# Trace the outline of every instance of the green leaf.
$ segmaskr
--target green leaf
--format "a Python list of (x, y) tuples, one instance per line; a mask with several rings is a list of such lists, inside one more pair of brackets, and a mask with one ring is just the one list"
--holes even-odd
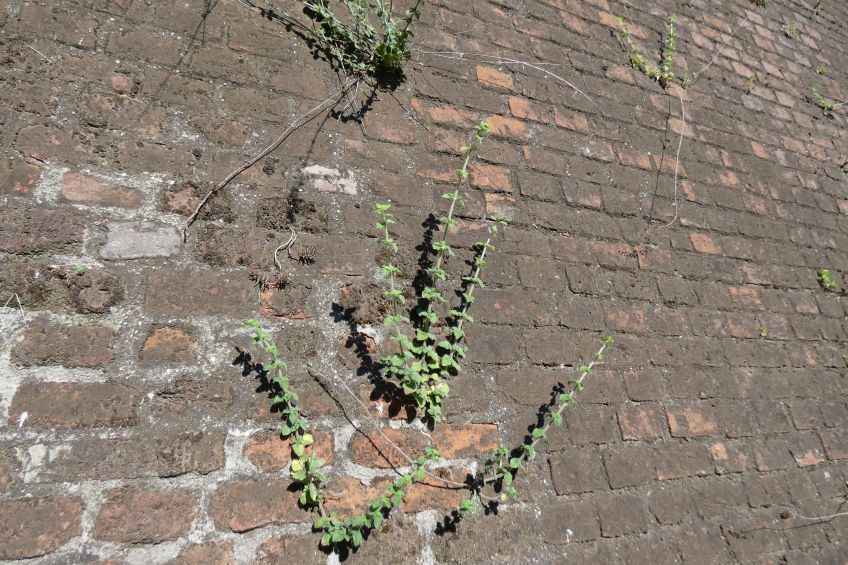
[(363, 536), (360, 530), (353, 530), (351, 537), (351, 541), (354, 547), (358, 547), (362, 544), (363, 540)]

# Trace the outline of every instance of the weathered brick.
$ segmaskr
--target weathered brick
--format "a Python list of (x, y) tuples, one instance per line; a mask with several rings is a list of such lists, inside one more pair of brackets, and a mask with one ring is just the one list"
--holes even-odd
[(469, 348), (468, 360), (478, 363), (506, 364), (516, 361), (519, 357), (521, 350), (521, 343), (514, 330), (503, 328), (474, 325), (468, 329), (467, 338), (467, 344)]
[(575, 406), (566, 412), (566, 420), (569, 438), (574, 445), (578, 445), (590, 443), (611, 443), (619, 440), (619, 429), (616, 423), (614, 408), (606, 406)]
[(47, 251), (61, 251), (77, 253), (81, 250), (85, 229), (81, 219), (75, 214), (66, 210), (43, 208), (20, 208), (5, 206), (0, 212), (0, 252), (19, 254), (41, 253)]
[(714, 468), (706, 447), (701, 444), (679, 444), (669, 443), (655, 448), (655, 461), (658, 479), (663, 480), (683, 478), (693, 476), (701, 476), (713, 473)]
[(10, 421), (17, 421), (23, 412), (27, 412), (26, 426), (56, 429), (94, 428), (101, 427), (123, 427), (135, 425), (138, 421), (137, 408), (141, 396), (139, 391), (123, 385), (106, 383), (76, 383), (42, 382), (28, 380), (19, 387), (13, 400), (10, 415)]
[(19, 196), (28, 196), (34, 189), (40, 177), (41, 172), (39, 166), (19, 160), (0, 160), (0, 194)]
[(197, 515), (199, 498), (196, 493), (189, 490), (151, 490), (130, 488), (118, 489), (108, 492), (94, 527), (94, 537), (102, 540), (123, 543), (156, 543), (181, 537), (188, 532), (194, 519)]
[[(351, 459), (354, 463), (369, 467), (388, 468), (405, 466), (409, 465), (409, 461), (390, 444), (383, 435), (375, 431), (370, 433), (367, 437), (357, 433), (352, 439), (349, 449)], [(411, 457), (416, 458), (428, 442), (423, 434), (414, 430), (398, 430), (386, 428), (381, 431), (395, 444)]]
[(477, 80), (486, 85), (509, 90), (514, 89), (512, 75), (494, 68), (478, 65), (476, 68), (476, 72)]
[(181, 246), (181, 236), (174, 227), (158, 225), (145, 221), (139, 222), (113, 222), (108, 224), (108, 229), (106, 243), (100, 250), (100, 256), (108, 260), (120, 260), (159, 257), (167, 257), (175, 254)]
[(152, 330), (145, 340), (139, 353), (140, 360), (143, 365), (150, 365), (166, 363), (173, 363), (186, 364), (196, 361), (197, 339), (190, 330), (172, 326), (163, 326)]
[(298, 536), (273, 536), (257, 548), (254, 562), (258, 565), (276, 565), (284, 558), (298, 563), (316, 563), (327, 558), (319, 549), (318, 544), (320, 538), (318, 534), (307, 536), (302, 534)]
[(687, 405), (685, 406), (667, 406), (666, 409), (670, 432), (673, 437), (694, 437), (716, 435), (718, 431), (715, 412), (711, 406), (699, 405)]
[(172, 477), (187, 473), (207, 474), (222, 467), (224, 462), (224, 434), (217, 432), (174, 431), (162, 436), (139, 436), (113, 439), (83, 438), (62, 444), (39, 445), (37, 449), (48, 454), (37, 475), (39, 482), (53, 481), (60, 482), (64, 481), (124, 479), (147, 477)]
[(601, 457), (593, 451), (572, 449), (567, 451), (550, 455), (549, 460), (554, 487), (557, 493), (561, 495), (595, 491), (601, 489), (608, 488), (608, 482), (605, 476)]
[(650, 526), (651, 520), (644, 498), (632, 495), (615, 494), (617, 495), (607, 495), (598, 499), (598, 513), (603, 537), (616, 537), (629, 534), (647, 532)]
[(610, 485), (614, 489), (632, 486), (637, 486), (650, 483), (655, 479), (656, 473), (652, 461), (652, 453), (646, 448), (639, 446), (619, 446), (605, 450), (603, 454), (605, 466)]
[(542, 506), (542, 537), (546, 542), (559, 545), (577, 542), (594, 540), (600, 538), (600, 530), (594, 503), (591, 499), (574, 501), (559, 501)]
[(67, 173), (63, 179), (60, 193), (64, 200), (77, 204), (89, 204), (130, 208), (138, 208), (143, 202), (143, 197), (137, 190), (126, 188), (121, 188), (101, 182), (94, 178), (80, 173)]
[(223, 541), (211, 541), (199, 544), (189, 546), (181, 550), (177, 557), (167, 563), (170, 565), (235, 565), (236, 563), (231, 542)]
[(665, 421), (661, 411), (658, 406), (642, 405), (624, 406), (619, 408), (617, 413), (619, 425), (623, 439), (628, 440), (641, 440), (662, 437), (665, 426)]
[[(297, 501), (299, 495), (292, 489), (289, 481), (280, 479), (274, 480), (250, 480), (246, 479), (226, 482), (219, 484), (212, 496), (209, 513), (216, 527), (221, 530), (239, 533), (249, 531), (265, 525), (278, 523), (299, 522), (303, 521), (303, 515)], [(271, 505), (268, 501), (275, 501)]]
[(82, 533), (82, 521), (83, 505), (78, 499), (64, 496), (33, 498), (0, 502), (0, 559), (23, 559), (41, 556), (52, 552)]
[(93, 368), (106, 366), (112, 360), (114, 335), (110, 328), (93, 324), (83, 325), (52, 324), (45, 318), (38, 318), (27, 327), (24, 333), (23, 340), (13, 346), (12, 359), (16, 364), (24, 366), (61, 365), (67, 367), (89, 367)]
[[(291, 460), (291, 446), (289, 440), (281, 438), (279, 432), (261, 431), (251, 436), (246, 442), (241, 455), (246, 458), (263, 472), (270, 473), (283, 470)], [(314, 443), (307, 450), (307, 454), (315, 453), (317, 458), (328, 464), (332, 464), (334, 458), (333, 449), (333, 440), (331, 434), (324, 432), (312, 432)]]
[(434, 447), (439, 450), (440, 456), (447, 459), (475, 458), (490, 453), (499, 447), (498, 429), (496, 424), (466, 424), (461, 426), (445, 425), (437, 426), (433, 434)]
[(243, 316), (248, 314), (255, 299), (254, 289), (247, 277), (212, 271), (193, 271), (169, 269), (154, 271), (148, 275), (145, 299), (145, 309), (152, 315), (172, 318), (196, 315), (222, 315)]

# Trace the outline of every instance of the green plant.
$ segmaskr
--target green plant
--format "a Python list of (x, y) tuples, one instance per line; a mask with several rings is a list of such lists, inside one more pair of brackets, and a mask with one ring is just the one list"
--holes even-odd
[[(392, 12), (392, 1), (387, 4), (382, 0), (377, 0), (375, 7), (366, 0), (340, 0), (347, 10), (350, 24), (343, 22), (330, 7), (330, 0), (309, 0), (304, 2), (304, 13), (312, 20), (315, 34), (336, 59), (344, 72), (359, 75), (373, 75), (383, 72), (397, 70), (400, 63), (410, 57), (409, 43), (413, 36), (413, 26), (420, 17), (419, 7), (424, 0), (416, 0), (414, 5), (406, 10), (402, 18), (396, 19)], [(376, 21), (378, 28), (372, 23), (372, 19)]]
[(577, 394), (585, 389), (585, 378), (590, 374), (596, 364), (604, 359), (605, 351), (613, 345), (612, 336), (607, 336), (603, 341), (601, 347), (592, 357), (591, 361), (578, 367), (579, 377), (569, 381), (570, 389), (566, 392), (561, 392), (557, 397), (557, 403), (550, 406), (543, 414), (542, 424), (533, 427), (527, 440), (517, 448), (511, 450), (502, 446), (495, 450), (485, 462), (483, 476), (476, 486), (478, 490), (487, 484), (494, 483), (499, 487), (501, 502), (517, 498), (517, 493), (512, 484), (515, 474), (526, 466), (527, 462), (535, 458), (537, 445), (542, 441), (548, 441), (548, 432), (552, 426), (560, 427), (563, 423), (563, 414), (566, 408), (575, 402)]
[(820, 75), (826, 75), (829, 73), (829, 69), (826, 67), (822, 65), (817, 65), (815, 68), (816, 73)]
[(82, 265), (76, 265), (74, 268), (74, 273), (79, 276), (85, 275), (86, 271), (86, 267)]
[(754, 70), (748, 77), (746, 82), (747, 92), (750, 94), (758, 80), (758, 74)]
[[(472, 274), (463, 278), (462, 301), (458, 308), (449, 310), (445, 329), (440, 336), (433, 329), (440, 320), (435, 307), (447, 301), (436, 286), (446, 280), (447, 275), (443, 267), (444, 260), (455, 253), (447, 241), (450, 231), (456, 222), (455, 213), (458, 206), (464, 205), (458, 189), (469, 177), (468, 169), (470, 161), (490, 128), (485, 121), (475, 126), (469, 144), (461, 148), (464, 158), (462, 167), (457, 170), (457, 184), (454, 190), (442, 195), (449, 203), (449, 210), (438, 221), (441, 231), (441, 238), (432, 244), (431, 249), (435, 256), (432, 266), (426, 270), (430, 283), (422, 289), (417, 299), (417, 306), (409, 317), (401, 314), (401, 308), (407, 303), (403, 292), (396, 287), (396, 276), (401, 272), (391, 261), (398, 251), (398, 244), (390, 235), (389, 226), (395, 223), (389, 204), (379, 204), (374, 208), (378, 219), (376, 226), (382, 231), (382, 242), (390, 258), (381, 268), (381, 274), (388, 280), (389, 288), (384, 292), (390, 303), (391, 314), (384, 319), (385, 326), (393, 328), (392, 339), (398, 344), (399, 352), (380, 359), (387, 375), (398, 380), (403, 391), (425, 418), (437, 423), (441, 417), (441, 403), (449, 394), (448, 377), (460, 371), (460, 360), (467, 355), (467, 348), (460, 344), (465, 335), (463, 324), (474, 322), (468, 311), (474, 300), (474, 289), (484, 285), (480, 277), (481, 270), (486, 264), (486, 253), (494, 249), (492, 238), (504, 222), (503, 216), (492, 216), (487, 239), (476, 244), (477, 253)], [(414, 337), (407, 336), (406, 327), (413, 329)]]
[(768, 331), (766, 327), (761, 324), (758, 327), (758, 333), (762, 338), (767, 337), (768, 333)]
[(280, 412), (284, 422), (280, 429), (281, 437), (289, 440), (291, 453), (290, 475), (301, 492), (299, 502), (305, 509), (319, 506), (323, 499), (319, 488), (328, 481), (322, 470), (324, 463), (312, 453), (307, 455), (306, 450), (315, 440), (309, 431), (306, 419), (301, 415), (297, 404), (299, 397), (291, 388), (289, 379), (286, 373), (287, 365), (281, 357), (271, 334), (262, 328), (258, 320), (252, 319), (245, 322), (244, 328), (250, 332), (253, 344), (262, 348), (271, 358), (271, 362), (263, 366), (270, 376), (269, 383), (273, 394), (272, 407)]
[(818, 271), (818, 280), (822, 287), (826, 290), (832, 292), (838, 292), (839, 288), (838, 284), (834, 280), (832, 272), (828, 269), (824, 268), (820, 268)]
[(629, 60), (632, 66), (650, 78), (656, 81), (664, 88), (676, 79), (672, 69), (676, 48), (676, 14), (670, 14), (667, 19), (667, 32), (663, 42), (663, 46), (659, 65), (655, 65), (647, 60), (633, 38), (624, 21), (623, 17), (616, 17), (621, 36), (625, 41), (630, 51)]
[(800, 34), (798, 27), (794, 24), (789, 23), (781, 24), (781, 30), (785, 36), (791, 39), (797, 39)]
[(823, 10), (823, 3), (820, 1), (814, 5), (813, 10), (814, 15), (819, 15)]
[(810, 97), (811, 101), (819, 107), (826, 116), (831, 116), (833, 111), (840, 105), (825, 98), (818, 90), (816, 87), (812, 87), (811, 90)]

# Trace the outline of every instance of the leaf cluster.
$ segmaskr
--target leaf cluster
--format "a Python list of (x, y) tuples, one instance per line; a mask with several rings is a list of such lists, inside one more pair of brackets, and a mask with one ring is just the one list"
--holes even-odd
[(839, 292), (839, 286), (834, 279), (832, 272), (828, 269), (824, 268), (820, 268), (818, 271), (818, 278), (819, 282), (824, 289), (831, 292)]
[(638, 70), (648, 77), (656, 81), (664, 88), (675, 80), (675, 75), (673, 71), (673, 64), (676, 51), (676, 14), (670, 14), (667, 19), (667, 32), (664, 39), (660, 62), (656, 65), (649, 61), (637, 44), (621, 16), (616, 18), (620, 34), (627, 45), (630, 53), (629, 60), (632, 67)]
[(388, 5), (382, 0), (377, 0), (376, 6), (372, 6), (368, 0), (339, 0), (347, 10), (344, 19), (336, 14), (330, 6), (330, 0), (304, 0), (304, 12), (313, 22), (314, 31), (319, 39), (330, 51), (346, 73), (374, 75), (380, 72), (396, 70), (401, 62), (410, 58), (409, 44), (413, 36), (413, 26), (420, 18), (420, 6), (424, 0), (417, 0), (398, 20), (392, 12), (391, 1)]

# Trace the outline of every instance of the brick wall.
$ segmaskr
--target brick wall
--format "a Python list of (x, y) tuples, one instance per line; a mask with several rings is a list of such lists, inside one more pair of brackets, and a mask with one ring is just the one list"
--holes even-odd
[[(848, 285), (848, 135), (845, 106), (828, 119), (807, 97), (813, 85), (834, 102), (848, 98), (847, 8), (827, 1), (817, 16), (808, 1), (774, 0), (765, 11), (744, 0), (622, 3), (616, 0), (427, 1), (406, 80), (392, 92), (363, 90), (344, 121), (321, 114), (211, 200), (183, 241), (181, 227), (207, 189), (278, 136), (289, 122), (339, 89), (339, 79), (300, 37), (233, 0), (0, 0), (3, 86), (0, 90), (0, 301), (16, 293), (24, 308), (0, 312), (0, 559), (43, 558), (38, 562), (166, 563), (325, 562), (287, 480), (288, 446), (276, 436), (267, 396), (237, 362), (242, 320), (258, 316), (277, 335), (316, 435), (316, 451), (332, 464), (328, 507), (352, 513), (390, 481), (394, 454), (340, 383), (345, 382), (405, 448), (435, 444), (450, 461), (444, 474), (461, 481), (470, 462), (502, 441), (519, 442), (556, 385), (610, 333), (617, 345), (557, 434), (517, 482), (522, 501), (462, 521), (453, 532), (436, 526), (460, 495), (436, 486), (415, 486), (397, 516), (353, 557), (352, 562), (766, 562), (837, 563), (846, 556), (846, 517), (820, 523), (798, 517), (833, 514), (848, 490), (847, 302), (818, 286), (816, 268), (830, 266), (843, 289)], [(426, 434), (381, 400), (362, 368), (386, 340), (375, 323), (383, 316), (371, 206), (390, 199), (396, 207), (403, 273), (414, 278), (431, 213), (437, 210), (469, 126), (486, 117), (493, 128), (472, 171), (455, 243), (466, 248), (448, 269), (461, 275), (484, 213), (504, 212), (510, 221), (487, 268), (468, 337), (469, 361), (453, 383), (444, 422)], [(654, 58), (670, 11), (678, 11), (678, 69), (703, 70), (692, 89), (662, 88), (625, 65), (628, 56), (614, 35), (616, 14), (628, 15), (632, 32)], [(274, 269), (274, 249), (289, 237), (289, 224), (300, 232), (283, 289), (258, 290), (253, 281)], [(539, 63), (531, 66), (436, 56), (454, 50)], [(782, 35), (783, 22), (799, 26), (797, 40)], [(329, 377), (326, 391), (306, 368)], [(275, 2), (297, 17), (296, 2)]]

